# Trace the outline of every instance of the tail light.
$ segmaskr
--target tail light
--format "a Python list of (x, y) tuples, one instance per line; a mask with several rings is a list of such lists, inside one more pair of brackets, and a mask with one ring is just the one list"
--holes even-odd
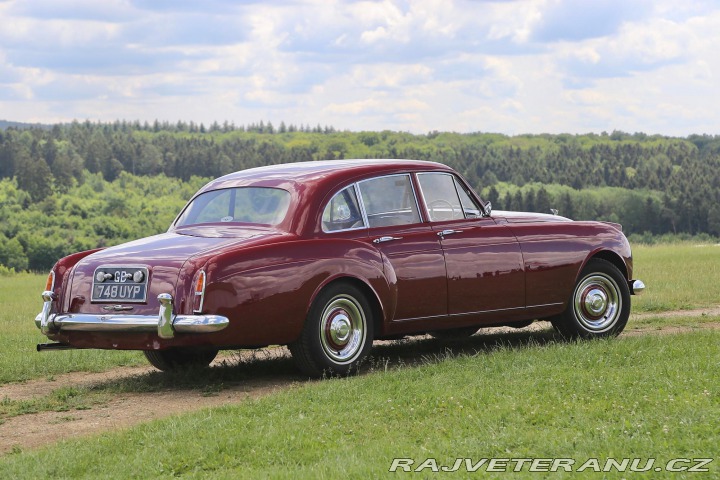
[(45, 287), (45, 291), (54, 291), (55, 281), (55, 273), (51, 270), (47, 278)]
[(194, 313), (198, 313), (202, 312), (206, 282), (206, 274), (202, 269), (198, 274), (194, 287), (194, 292), (193, 309)]

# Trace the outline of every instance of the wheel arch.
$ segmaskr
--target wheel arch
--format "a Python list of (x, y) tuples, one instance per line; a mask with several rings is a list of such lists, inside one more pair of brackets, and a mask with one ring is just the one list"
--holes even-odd
[(583, 266), (583, 269), (591, 259), (602, 259), (612, 264), (617, 267), (626, 280), (628, 279), (628, 269), (626, 264), (622, 257), (618, 254), (610, 250), (601, 250), (594, 253), (587, 258)]

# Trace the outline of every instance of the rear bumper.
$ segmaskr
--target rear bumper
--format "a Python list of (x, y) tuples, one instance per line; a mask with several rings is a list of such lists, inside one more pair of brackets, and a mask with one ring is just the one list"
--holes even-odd
[(112, 332), (153, 332), (166, 339), (173, 338), (176, 333), (210, 333), (219, 331), (229, 326), (229, 319), (223, 316), (215, 315), (174, 315), (172, 295), (166, 294), (158, 295), (161, 305), (157, 316), (116, 314), (112, 315), (76, 314), (59, 314), (51, 313), (52, 303), (55, 296), (50, 292), (44, 292), (42, 296), (44, 301), (42, 312), (35, 317), (35, 325), (46, 335), (63, 331)]

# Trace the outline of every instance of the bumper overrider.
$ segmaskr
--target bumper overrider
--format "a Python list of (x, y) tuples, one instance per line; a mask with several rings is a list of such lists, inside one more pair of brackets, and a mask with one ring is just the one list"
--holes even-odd
[(644, 291), (646, 287), (643, 281), (639, 280), (635, 279), (637, 280), (631, 280), (628, 282), (630, 290), (631, 295), (641, 295)]
[(44, 291), (42, 297), (44, 302), (42, 311), (35, 319), (36, 326), (46, 335), (64, 331), (109, 332), (154, 332), (162, 339), (172, 339), (176, 333), (210, 333), (220, 331), (228, 326), (230, 320), (226, 317), (217, 315), (174, 315), (173, 310), (173, 296), (166, 293), (158, 295), (160, 305), (158, 315), (133, 315), (121, 314), (105, 315), (83, 314), (64, 314), (52, 313), (52, 305), (57, 295), (50, 291)]

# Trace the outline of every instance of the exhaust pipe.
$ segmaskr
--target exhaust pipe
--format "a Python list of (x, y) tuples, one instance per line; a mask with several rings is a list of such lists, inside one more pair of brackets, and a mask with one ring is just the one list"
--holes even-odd
[(37, 344), (36, 348), (38, 352), (46, 350), (60, 350), (73, 349), (77, 348), (68, 344), (62, 343), (45, 343), (41, 344)]

